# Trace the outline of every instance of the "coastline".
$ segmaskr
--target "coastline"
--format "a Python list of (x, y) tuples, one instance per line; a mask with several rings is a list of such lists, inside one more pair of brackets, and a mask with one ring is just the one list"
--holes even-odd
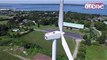
[[(17, 11), (58, 11), (59, 10), (59, 6), (58, 8), (59, 4), (2, 4), (4, 3), (0, 4), (0, 9), (9, 9)], [(71, 11), (69, 12), (74, 12), (86, 14), (92, 14), (103, 15), (107, 15), (106, 9), (107, 11), (107, 7), (105, 4), (105, 8), (101, 10), (96, 10), (98, 9), (92, 10), (88, 10), (84, 9), (84, 5), (82, 4), (65, 4), (64, 8), (66, 9), (63, 11), (67, 12)]]

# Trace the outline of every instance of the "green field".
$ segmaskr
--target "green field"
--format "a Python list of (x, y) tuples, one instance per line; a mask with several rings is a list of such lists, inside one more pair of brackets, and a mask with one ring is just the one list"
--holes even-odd
[[(40, 46), (46, 50), (48, 54), (49, 52), (51, 55), (52, 46), (51, 48), (52, 42), (53, 41), (46, 41), (44, 38), (44, 33), (40, 32), (38, 32), (34, 31), (30, 33), (26, 35), (25, 35), (18, 39), (31, 43), (34, 43)], [(75, 41), (70, 38), (66, 38), (67, 41), (69, 45), (72, 52), (73, 52), (75, 45)], [(65, 55), (65, 51), (64, 53), (61, 43), (61, 42), (62, 41), (58, 40), (58, 54), (61, 55)]]
[(4, 51), (3, 50), (7, 47), (0, 47), (0, 60), (21, 60), (19, 58), (15, 57)]
[(0, 19), (8, 19), (10, 17), (5, 15), (0, 15)]
[[(30, 43), (38, 45), (44, 49), (45, 51), (46, 52), (42, 54), (46, 54), (45, 53), (50, 55), (48, 56), (51, 56), (52, 48), (52, 41), (46, 41), (44, 38), (44, 33), (42, 32), (35, 31), (31, 32), (27, 34), (17, 38), (11, 38), (6, 36), (2, 37), (4, 36), (0, 37), (3, 39), (11, 39), (17, 43), (15, 43), (16, 45), (19, 44), (21, 45), (21, 42), (25, 41), (26, 43)], [(10, 59), (13, 60), (11, 59), (16, 60), (17, 60), (17, 58), (11, 55), (4, 51), (3, 52), (2, 49), (4, 50), (6, 48), (7, 49), (9, 48), (7, 47), (4, 48), (0, 48), (1, 51), (0, 52), (1, 56), (0, 54), (0, 58), (4, 59), (5, 60), (12, 58)], [(66, 58), (66, 55), (63, 48), (61, 44), (61, 40), (58, 40), (58, 56), (65, 56)], [(67, 41), (71, 51), (73, 52), (75, 47), (75, 41), (70, 38), (66, 38)], [(6, 51), (10, 52), (14, 54), (17, 54), (24, 57), (31, 58), (32, 60), (32, 57), (36, 55), (35, 53), (31, 54), (28, 55), (30, 56), (27, 56), (23, 55), (22, 51), (17, 52), (19, 51), (12, 51), (8, 50)], [(9, 55), (7, 56), (6, 57), (5, 59), (1, 57), (5, 57), (5, 55)], [(13, 47), (10, 47), (14, 49), (15, 49), (14, 45)], [(41, 51), (38, 53), (42, 53), (42, 49)], [(36, 49), (33, 49), (33, 53), (35, 50)], [(4, 55), (1, 54), (5, 53), (4, 54)], [(24, 44), (23, 42), (22, 44)]]
[(1, 25), (6, 24), (7, 24), (8, 21), (0, 21), (0, 23)]
[(8, 19), (9, 17), (10, 16), (0, 15), (0, 25), (7, 24), (8, 21), (6, 20), (3, 19)]
[(91, 46), (87, 48), (86, 59), (87, 60), (107, 60), (107, 46)]

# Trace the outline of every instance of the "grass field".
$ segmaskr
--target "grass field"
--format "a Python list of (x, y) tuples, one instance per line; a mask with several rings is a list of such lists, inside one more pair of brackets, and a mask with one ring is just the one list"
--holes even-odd
[(0, 15), (0, 18), (4, 19), (8, 19), (10, 17), (5, 15)]
[(107, 46), (92, 46), (88, 47), (86, 56), (86, 60), (107, 60)]
[[(48, 52), (46, 53), (51, 53), (52, 48), (51, 50), (52, 46), (51, 48), (52, 42), (53, 41), (46, 41), (44, 38), (44, 33), (40, 32), (39, 32), (34, 31), (30, 33), (26, 35), (25, 35), (18, 39), (22, 40), (32, 43), (34, 43), (40, 46), (46, 50)], [(75, 45), (75, 41), (69, 38), (66, 38), (67, 41), (69, 45), (72, 52), (73, 52)], [(61, 42), (62, 41), (58, 40), (58, 54), (61, 55), (65, 55), (65, 53), (62, 47)]]
[[(46, 52), (47, 53), (50, 55), (51, 55), (52, 49), (52, 41), (46, 41), (44, 38), (44, 33), (42, 32), (32, 31), (34, 32), (31, 32), (18, 38), (13, 38), (5, 37), (5, 36), (0, 38), (5, 39), (10, 39), (18, 41), (18, 40), (23, 41), (25, 41), (29, 43), (33, 43), (37, 45), (38, 45), (43, 48)], [(0, 58), (1, 58), (0, 60), (2, 60), (2, 59), (5, 60), (9, 59), (13, 60), (17, 60), (17, 58), (13, 56), (12, 56), (6, 52), (4, 51), (2, 51), (2, 49), (4, 50), (6, 48), (7, 50), (8, 47), (3, 48), (0, 48)], [(63, 48), (61, 44), (61, 40), (58, 40), (58, 56), (66, 56), (66, 55)], [(71, 51), (73, 52), (75, 45), (75, 41), (70, 38), (66, 38), (67, 41)], [(30, 53), (30, 56), (24, 56), (21, 50), (20, 52), (14, 51), (15, 52), (12, 51), (8, 51), (14, 54), (17, 54), (21, 56), (31, 58), (35, 55), (37, 54), (31, 55)], [(4, 59), (5, 55), (7, 55), (6, 58), (5, 57)], [(12, 48), (12, 47), (11, 46), (11, 48)], [(36, 47), (35, 46), (35, 48), (36, 48)], [(42, 52), (41, 51), (41, 53), (42, 53)], [(3, 54), (3, 55), (2, 56), (2, 54)], [(4, 58), (2, 58), (2, 57), (3, 57)]]
[(7, 24), (7, 21), (0, 21), (0, 23), (1, 25), (6, 24)]
[(3, 47), (1, 47), (0, 45), (0, 60), (21, 60), (19, 58), (15, 57), (4, 51), (3, 51), (6, 47), (1, 46)]

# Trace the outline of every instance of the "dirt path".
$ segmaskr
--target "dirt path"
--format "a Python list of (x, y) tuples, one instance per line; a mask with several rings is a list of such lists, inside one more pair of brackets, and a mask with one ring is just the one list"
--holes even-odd
[(73, 55), (74, 59), (77, 58), (78, 51), (81, 40), (82, 39), (78, 39), (74, 41), (76, 41), (76, 44), (75, 49)]

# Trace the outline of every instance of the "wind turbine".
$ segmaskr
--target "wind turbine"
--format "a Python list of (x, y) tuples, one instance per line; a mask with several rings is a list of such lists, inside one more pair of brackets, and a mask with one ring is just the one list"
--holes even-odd
[(62, 44), (62, 45), (69, 60), (74, 60), (69, 48), (67, 43), (64, 37), (64, 32), (62, 31), (63, 27), (63, 8), (64, 0), (60, 0), (60, 6), (59, 17), (58, 21), (59, 31), (55, 31), (51, 32), (45, 34), (45, 39), (48, 40), (53, 40), (52, 49), (52, 60), (56, 60), (56, 56), (57, 46), (57, 40), (61, 38), (62, 42), (61, 40)]

